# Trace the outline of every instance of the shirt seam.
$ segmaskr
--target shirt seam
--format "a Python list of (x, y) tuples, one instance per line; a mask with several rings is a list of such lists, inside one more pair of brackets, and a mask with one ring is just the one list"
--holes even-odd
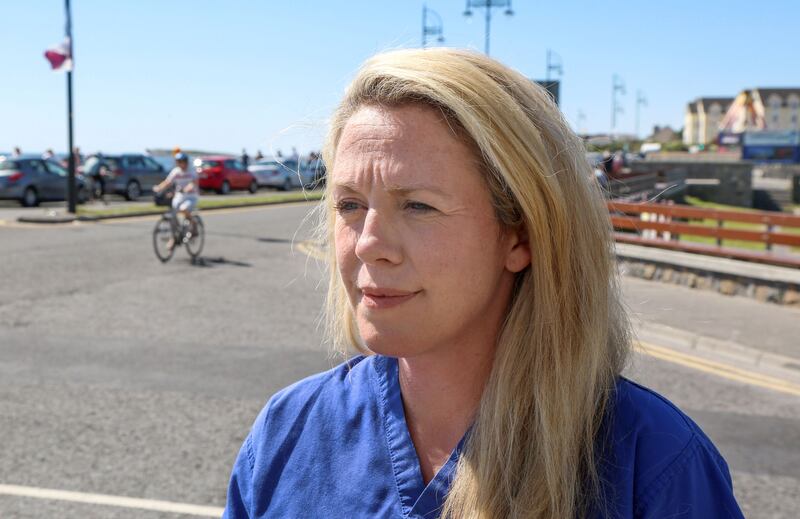
[(635, 507), (635, 516), (639, 517), (644, 515), (644, 512), (651, 503), (654, 498), (667, 487), (670, 482), (685, 468), (688, 462), (696, 455), (700, 445), (697, 435), (693, 432), (689, 440), (679, 453), (644, 490), (637, 499), (638, 502)]
[(252, 436), (248, 435), (245, 442), (246, 448), (246, 452), (248, 459), (250, 467), (251, 473), (255, 470), (255, 455), (253, 449), (252, 440)]
[[(389, 437), (389, 428), (386, 395), (388, 391), (385, 369), (380, 381), (373, 379), (373, 382), (377, 382), (379, 386), (379, 393), (381, 404), (380, 410), (384, 428), (384, 436), (388, 453), (391, 460), (394, 484), (402, 516), (407, 519), (409, 517), (410, 509), (407, 512), (406, 507), (403, 501), (403, 496), (399, 488), (398, 479), (399, 475), (397, 471), (397, 462), (394, 451), (391, 446), (391, 441)], [(377, 365), (373, 361), (374, 375), (377, 379), (379, 375)]]

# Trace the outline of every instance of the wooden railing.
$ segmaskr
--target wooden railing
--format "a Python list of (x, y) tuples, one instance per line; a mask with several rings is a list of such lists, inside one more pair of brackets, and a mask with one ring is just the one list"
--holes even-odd
[[(800, 216), (761, 211), (743, 212), (708, 209), (682, 205), (646, 203), (627, 203), (609, 201), (608, 206), (617, 241), (670, 249), (792, 267), (800, 267)], [(713, 239), (712, 244), (690, 242), (687, 236)], [(749, 248), (732, 246), (722, 240), (732, 240), (749, 244)], [(783, 232), (788, 228), (795, 229), (797, 233)], [(741, 224), (741, 228), (730, 228), (731, 224)], [(761, 248), (765, 250), (752, 250), (752, 247)], [(716, 225), (707, 225), (712, 220)]]

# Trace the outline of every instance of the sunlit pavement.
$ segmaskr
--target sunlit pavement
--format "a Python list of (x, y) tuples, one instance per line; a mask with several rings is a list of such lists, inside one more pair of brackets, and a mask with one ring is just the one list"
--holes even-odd
[[(44, 228), (0, 227), (0, 260), (3, 288), (0, 292), (0, 410), (3, 447), (0, 456), (0, 517), (179, 517), (168, 510), (170, 505), (200, 506), (212, 516), (224, 503), (227, 480), (233, 459), (258, 410), (274, 391), (306, 375), (330, 367), (317, 324), (324, 288), (322, 268), (300, 244), (309, 236), (310, 222), (300, 225), (312, 205), (295, 205), (206, 213), (207, 241), (202, 263), (192, 266), (184, 250), (164, 266), (153, 256), (150, 233), (155, 217)], [(731, 466), (739, 499), (748, 518), (795, 517), (800, 501), (800, 397), (638, 352), (626, 374), (661, 392), (691, 415), (715, 442)], [(800, 311), (637, 280), (625, 280), (626, 300), (639, 321), (737, 344), (786, 354), (797, 344), (786, 336)], [(725, 357), (719, 361), (758, 376), (760, 367)], [(152, 500), (163, 508), (146, 508)]]

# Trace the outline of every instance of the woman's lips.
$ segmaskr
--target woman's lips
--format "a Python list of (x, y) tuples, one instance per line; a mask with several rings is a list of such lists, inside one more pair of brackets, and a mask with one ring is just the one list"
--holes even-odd
[(365, 288), (360, 290), (362, 291), (362, 302), (366, 307), (374, 309), (385, 309), (397, 306), (411, 299), (420, 292), (413, 292), (390, 289), (379, 289)]

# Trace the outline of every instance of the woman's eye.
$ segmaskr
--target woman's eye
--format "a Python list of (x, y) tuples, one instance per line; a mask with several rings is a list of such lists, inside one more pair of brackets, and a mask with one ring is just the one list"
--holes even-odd
[(427, 212), (434, 211), (434, 208), (422, 202), (409, 201), (405, 203), (405, 208), (417, 212)]
[(360, 208), (360, 204), (354, 201), (342, 200), (344, 201), (339, 201), (335, 203), (335, 209), (340, 213), (346, 213), (354, 211)]

